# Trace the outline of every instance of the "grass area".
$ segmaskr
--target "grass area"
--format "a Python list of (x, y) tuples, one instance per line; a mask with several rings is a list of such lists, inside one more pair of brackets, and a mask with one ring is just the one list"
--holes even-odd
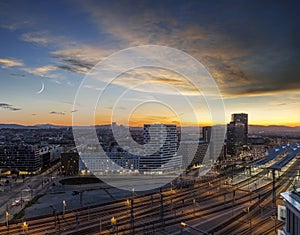
[(103, 182), (101, 180), (95, 177), (76, 177), (74, 178), (69, 178), (60, 180), (59, 182), (64, 185), (73, 185), (90, 184)]
[(51, 192), (53, 193), (48, 193), (52, 195), (61, 194), (65, 194), (65, 192)]
[(31, 199), (24, 207), (22, 210), (15, 214), (14, 215), (12, 219), (11, 220), (11, 221), (15, 221), (19, 219), (22, 219), (24, 217), (25, 213), (25, 209), (31, 206), (37, 202), (39, 198), (40, 198), (44, 195), (37, 195)]

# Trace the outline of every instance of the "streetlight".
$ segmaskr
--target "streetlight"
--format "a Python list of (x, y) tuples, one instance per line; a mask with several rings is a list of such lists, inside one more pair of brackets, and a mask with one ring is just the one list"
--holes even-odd
[(62, 201), (62, 205), (63, 209), (62, 207), (63, 211), (63, 218), (65, 213), (66, 207), (67, 205), (65, 200)]
[(131, 224), (130, 234), (134, 234), (135, 233), (134, 230), (134, 209), (133, 211), (134, 207), (134, 201), (135, 191), (133, 187), (132, 189), (132, 197), (130, 201), (129, 202), (131, 207), (130, 210), (130, 226)]
[(33, 188), (32, 190), (31, 185), (27, 185), (28, 189), (29, 187), (30, 193), (32, 195), (30, 195), (32, 199), (33, 195)]
[(56, 210), (57, 212), (56, 208), (53, 207), (53, 205), (50, 205), (50, 209), (51, 207), (53, 212), (52, 213), (54, 217), (55, 229), (57, 225), (57, 215)]
[(213, 235), (213, 231), (212, 233), (209, 233), (200, 229), (194, 227), (185, 223), (186, 222), (182, 222), (179, 224), (183, 227), (187, 227), (193, 230), (201, 233), (207, 235)]
[(116, 229), (116, 234), (118, 234), (117, 225), (116, 227), (117, 222), (116, 218), (114, 216), (111, 218), (111, 222), (113, 229), (113, 233)]
[(161, 226), (164, 230), (165, 229), (164, 214), (164, 209), (163, 200), (163, 196), (164, 196), (162, 192), (162, 190), (160, 187), (160, 194), (159, 192), (160, 196), (160, 212)]
[(77, 227), (79, 223), (79, 219), (78, 210), (77, 208), (75, 216), (76, 221), (76, 225)]
[(193, 200), (193, 204), (194, 216), (195, 214), (195, 207), (196, 201), (194, 197)]
[(252, 221), (249, 215), (250, 211), (250, 207), (246, 207), (248, 208), (243, 211), (247, 212), (247, 216), (249, 221), (249, 225), (250, 229), (249, 227), (250, 231), (250, 235), (252, 234)]
[(21, 190), (21, 200), (20, 198), (21, 204), (21, 209), (23, 204), (23, 199), (22, 192)]
[(277, 218), (276, 214), (272, 216), (271, 217), (271, 218), (274, 222), (274, 231), (276, 234), (276, 224)]
[(116, 224), (116, 220), (114, 216), (111, 218), (111, 224), (114, 225)]
[(101, 235), (102, 231), (102, 222), (101, 217), (99, 221), (100, 223), (99, 234)]
[(27, 224), (25, 220), (22, 225), (23, 229), (25, 235), (27, 235), (28, 229), (28, 222)]
[(236, 193), (235, 188), (234, 189), (232, 192), (233, 193), (232, 198), (232, 217), (233, 215), (234, 209), (233, 211), (235, 201), (235, 197)]
[(134, 234), (134, 220), (133, 205), (133, 198), (129, 200), (128, 198), (125, 203), (128, 208), (130, 208), (130, 234)]
[(126, 206), (130, 207), (130, 203), (131, 204), (129, 199), (127, 199), (125, 203), (126, 205)]
[(213, 185), (210, 181), (208, 184), (209, 188), (209, 195), (210, 193), (210, 188), (214, 186)]
[(9, 226), (9, 218), (10, 214), (9, 213), (7, 209), (5, 214), (6, 216), (6, 225), (8, 229)]

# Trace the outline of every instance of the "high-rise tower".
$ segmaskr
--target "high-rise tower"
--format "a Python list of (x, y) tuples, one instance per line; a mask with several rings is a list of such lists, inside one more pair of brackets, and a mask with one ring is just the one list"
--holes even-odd
[(243, 139), (243, 144), (247, 144), (248, 136), (248, 114), (244, 113), (233, 113), (231, 117), (231, 121), (235, 123), (240, 123), (244, 124), (244, 128), (243, 133), (244, 131), (243, 137), (244, 141)]
[(169, 170), (173, 167), (178, 167), (176, 166), (182, 164), (176, 161), (177, 150), (178, 144), (177, 131), (176, 125), (162, 124), (144, 124), (144, 144), (145, 156), (140, 157), (140, 169), (146, 171), (162, 171)]
[(238, 154), (242, 146), (247, 144), (248, 140), (248, 114), (242, 113), (236, 113), (231, 115), (231, 121), (227, 126), (227, 137), (226, 141), (227, 147), (227, 153), (231, 155), (234, 155)]

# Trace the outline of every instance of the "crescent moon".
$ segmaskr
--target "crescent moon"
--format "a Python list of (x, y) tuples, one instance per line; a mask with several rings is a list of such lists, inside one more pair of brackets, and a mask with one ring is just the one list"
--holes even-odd
[(37, 94), (41, 94), (44, 90), (45, 86), (43, 81), (42, 83), (42, 87), (41, 88), (37, 93)]

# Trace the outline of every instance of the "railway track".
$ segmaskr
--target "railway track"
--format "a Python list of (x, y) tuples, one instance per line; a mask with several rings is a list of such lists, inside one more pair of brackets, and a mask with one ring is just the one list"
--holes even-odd
[[(241, 181), (239, 185), (232, 186), (223, 184), (225, 177), (221, 177), (213, 179), (208, 182), (205, 181), (188, 184), (178, 184), (177, 188), (165, 189), (160, 192), (150, 193), (139, 196), (134, 196), (133, 212), (134, 222), (134, 230), (135, 234), (156, 234), (160, 233), (165, 234), (173, 228), (178, 228), (181, 221), (192, 222), (201, 218), (213, 218), (224, 212), (229, 212), (241, 208), (245, 208), (250, 207), (249, 212), (242, 210), (239, 213), (235, 212), (234, 215), (224, 219), (223, 222), (211, 228), (216, 234), (250, 234), (250, 231), (259, 231), (259, 234), (266, 234), (275, 227), (266, 226), (266, 230), (262, 230), (262, 225), (272, 223), (271, 217), (265, 217), (261, 215), (261, 207), (266, 210), (272, 203), (272, 182), (258, 188), (252, 192), (236, 189), (246, 183)], [(126, 204), (126, 200), (119, 200), (111, 203), (107, 203), (75, 211), (68, 211), (63, 215), (60, 213), (37, 217), (25, 220), (29, 226), (29, 234), (99, 234), (101, 229), (102, 234), (110, 234), (118, 230), (118, 234), (129, 234), (132, 232), (131, 205)], [(276, 181), (276, 186), (277, 198), (280, 192), (286, 190), (289, 186), (286, 179), (294, 174), (296, 162)], [(23, 233), (22, 221), (20, 220), (10, 224), (9, 231), (3, 222), (0, 226), (0, 234), (18, 234)], [(261, 172), (261, 174), (256, 175), (250, 180), (253, 182), (263, 176), (266, 172)], [(117, 220), (116, 225), (111, 224), (111, 218), (114, 216)], [(281, 227), (283, 223), (279, 223), (275, 226)], [(251, 228), (248, 226), (251, 220)]]

